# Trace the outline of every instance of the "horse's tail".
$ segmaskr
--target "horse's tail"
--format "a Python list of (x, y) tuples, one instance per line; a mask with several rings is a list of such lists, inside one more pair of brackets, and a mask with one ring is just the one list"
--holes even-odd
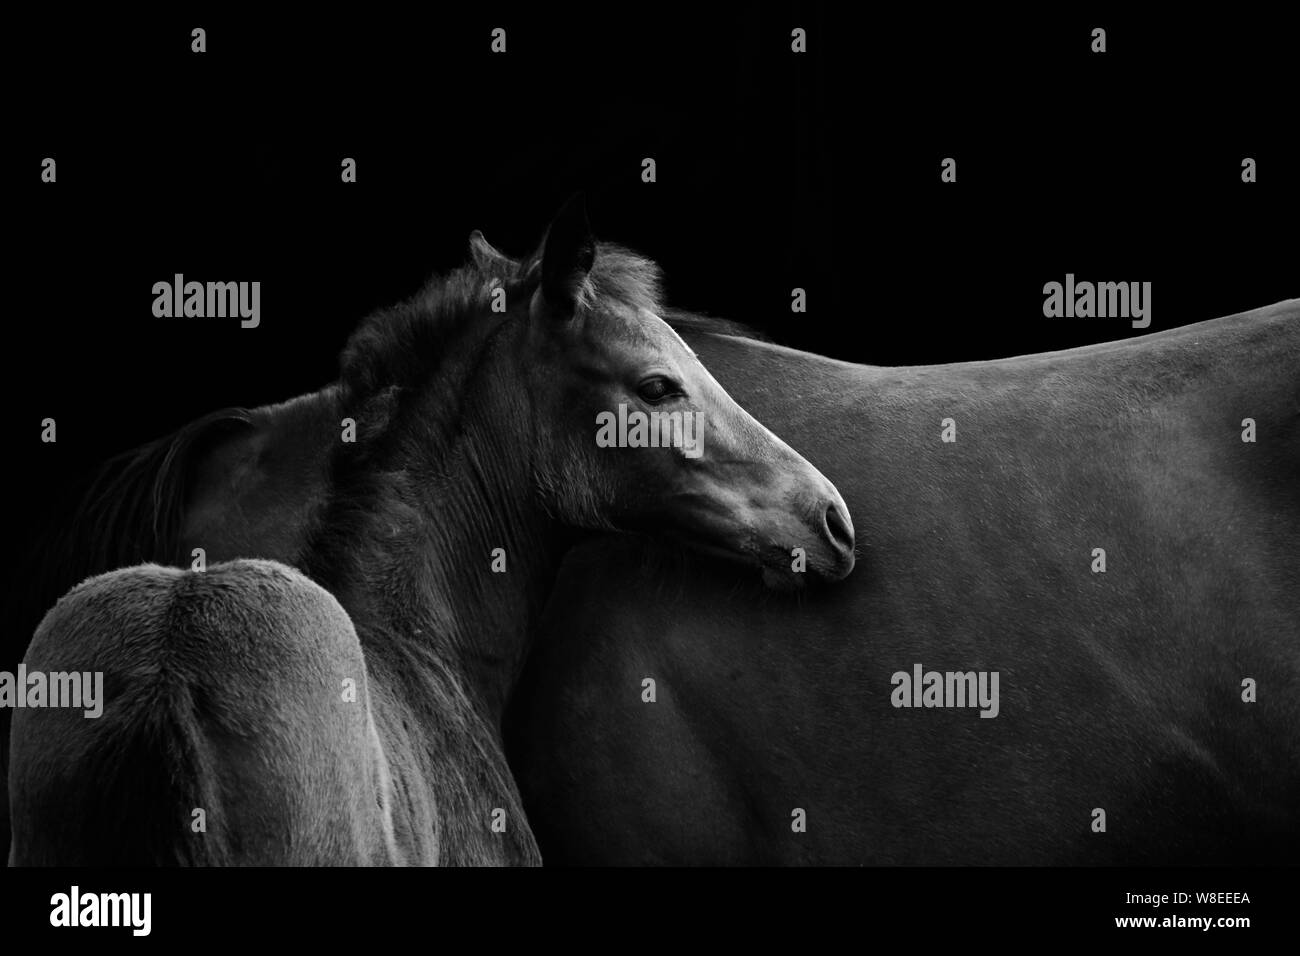
[[(16, 865), (192, 865), (376, 863), (394, 860), (387, 767), (369, 711), (364, 660), (351, 621), (331, 595), (292, 569), (269, 561), (236, 561), (196, 573), (146, 564), (91, 578), (62, 598), (40, 624), (25, 661), (27, 675), (43, 674), (51, 695), (38, 706), (15, 710), (10, 779), (13, 838), (10, 862)], [(66, 689), (80, 681), (84, 693), (73, 708), (52, 697), (56, 676)]]

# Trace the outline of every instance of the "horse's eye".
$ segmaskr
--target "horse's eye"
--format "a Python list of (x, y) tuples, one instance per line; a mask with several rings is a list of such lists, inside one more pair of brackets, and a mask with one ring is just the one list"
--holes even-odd
[(680, 389), (673, 381), (661, 376), (646, 379), (638, 388), (638, 394), (645, 401), (652, 404), (660, 402), (671, 395), (680, 393)]

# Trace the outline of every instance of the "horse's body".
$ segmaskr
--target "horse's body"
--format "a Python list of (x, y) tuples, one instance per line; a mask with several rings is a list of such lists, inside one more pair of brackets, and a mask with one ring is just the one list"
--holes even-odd
[(327, 591), (281, 563), (243, 560), (190, 572), (148, 564), (125, 568), (89, 579), (66, 594), (44, 619), (25, 657), (28, 670), (101, 672), (112, 702), (95, 721), (75, 709), (19, 710), (15, 713), (13, 764), (22, 776), (15, 790), (13, 862), (24, 865), (311, 864), (361, 865), (402, 862), (393, 833), (392, 788), (386, 755), (398, 745), (388, 721), (382, 745), (371, 710), (365, 658), (349, 616)]
[[(190, 573), (148, 566), (113, 572), (85, 583), (47, 615), (29, 652), (29, 669), (100, 670), (107, 676), (105, 721), (87, 720), (71, 732), (66, 711), (33, 708), (13, 723), (9, 781), (13, 864), (258, 863), (536, 864), (540, 860), (503, 753), (500, 723), (560, 560), (577, 535), (641, 529), (762, 568), (769, 580), (796, 585), (787, 563), (793, 546), (805, 553), (809, 575), (839, 580), (854, 567), (853, 532), (840, 494), (811, 465), (737, 406), (658, 313), (655, 266), (617, 247), (595, 245), (576, 206), (569, 205), (532, 259), (516, 264), (473, 237), (475, 263), (361, 324), (344, 351), (338, 385), (263, 413), (219, 412), (120, 462), (94, 493), (79, 528), (94, 562), (160, 550), (187, 564), (186, 548), (202, 548), (207, 560), (269, 556), (297, 564), (316, 584), (278, 562), (236, 562)], [(695, 445), (598, 442), (601, 417), (629, 409), (707, 421), (707, 441)], [(134, 798), (163, 812), (125, 814), (120, 833), (96, 840), (108, 814)], [(206, 807), (210, 849), (197, 850), (179, 811)]]
[[(647, 560), (651, 545), (611, 538), (587, 542), (568, 555), (512, 712), (508, 752), (542, 851), (554, 863), (1147, 864), (1295, 861), (1300, 851), (1300, 299), (1121, 343), (991, 362), (898, 369), (849, 365), (760, 343), (713, 337), (694, 342), (702, 359), (737, 400), (798, 446), (845, 493), (861, 543), (859, 570), (842, 584), (793, 599), (756, 593), (724, 567)], [(1000, 714), (988, 720), (969, 708), (895, 708), (891, 676), (919, 663), (928, 671), (1000, 671)], [(655, 704), (630, 693), (647, 676), (658, 681)], [(956, 443), (940, 441), (944, 418), (956, 420)], [(1256, 421), (1257, 442), (1241, 440), (1246, 417)], [(1257, 682), (1257, 703), (1242, 701), (1247, 677)], [(794, 809), (806, 811), (806, 832), (792, 831)], [(1094, 573), (1097, 547), (1105, 550), (1105, 573)]]

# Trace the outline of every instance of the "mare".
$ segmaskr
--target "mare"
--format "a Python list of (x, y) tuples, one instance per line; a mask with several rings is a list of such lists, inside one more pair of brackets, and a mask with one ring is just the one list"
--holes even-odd
[[(362, 323), (345, 348), (337, 386), (286, 408), (283, 419), (326, 408), (336, 431), (326, 454), (297, 460), (308, 487), (294, 489), (278, 523), (246, 542), (226, 528), (207, 572), (142, 565), (95, 577), (66, 595), (40, 624), (26, 656), (29, 670), (105, 672), (105, 718), (94, 721), (39, 707), (17, 710), (12, 721), (8, 787), (12, 828), (10, 864), (527, 864), (541, 861), (501, 748), (502, 717), (563, 555), (587, 534), (612, 532), (669, 537), (691, 549), (760, 567), (771, 584), (797, 585), (790, 552), (801, 548), (813, 577), (842, 580), (854, 565), (853, 532), (842, 497), (826, 478), (733, 401), (659, 314), (657, 271), (649, 261), (591, 238), (582, 210), (572, 202), (555, 218), (539, 250), (523, 264), (504, 259), (475, 236), (474, 263)], [(127, 460), (103, 486), (135, 495), (106, 499), (92, 513), (133, 528), (133, 546), (163, 548), (220, 520), (175, 489), (194, 475), (177, 465), (174, 441)], [(703, 454), (688, 457), (680, 447), (597, 447), (596, 423), (619, 406), (702, 416)], [(242, 433), (257, 421), (248, 413), (217, 414), (218, 430)], [(277, 561), (218, 561), (227, 546), (244, 558), (291, 557), (302, 574)], [(205, 810), (206, 832), (193, 829), (197, 809)]]
[[(703, 363), (746, 408), (798, 446), (851, 502), (860, 553), (857, 572), (837, 587), (791, 596), (755, 590), (719, 564), (648, 561), (659, 544), (606, 537), (581, 543), (567, 556), (507, 722), (507, 751), (542, 851), (551, 864), (1293, 864), (1300, 856), (1300, 299), (1231, 316), (1098, 346), (1000, 360), (925, 367), (885, 368), (849, 364), (737, 337), (709, 336), (694, 343)], [(895, 678), (925, 671), (1000, 674), (1000, 712), (989, 720), (972, 707), (900, 706)], [(655, 705), (628, 699), (620, 689), (648, 675), (658, 681)], [(644, 601), (651, 589), (672, 600)]]

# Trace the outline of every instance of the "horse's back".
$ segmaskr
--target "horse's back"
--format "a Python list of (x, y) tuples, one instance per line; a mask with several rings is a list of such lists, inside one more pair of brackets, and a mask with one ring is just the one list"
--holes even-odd
[(39, 625), (24, 662), (28, 672), (103, 674), (102, 715), (92, 718), (70, 708), (28, 708), (15, 711), (10, 774), (13, 843), (10, 862), (17, 865), (294, 864), (386, 862), (393, 851), (386, 807), (388, 777), (369, 712), (364, 658), (348, 615), (330, 594), (292, 568), (271, 561), (241, 560), (196, 572), (143, 564), (89, 579), (64, 596)]
[[(718, 564), (647, 562), (654, 546), (603, 538), (585, 544), (566, 559), (512, 719), (512, 755), (538, 841), (553, 862), (1140, 863), (1255, 862), (1291, 859), (1300, 848), (1300, 704), (1300, 567), (1300, 302), (1292, 302), (1128, 342), (993, 362), (905, 369), (871, 369), (736, 340), (697, 343), (701, 357), (735, 398), (819, 467), (843, 492), (863, 549), (858, 569), (843, 584), (795, 598), (762, 594)], [(991, 720), (966, 710), (898, 708), (891, 677), (923, 670), (1000, 673), (1000, 714)], [(637, 695), (646, 677), (657, 681), (654, 704)], [(1109, 813), (1109, 832), (1094, 831), (1096, 809)], [(1254, 703), (1243, 699), (1247, 677), (1259, 687)], [(1243, 441), (1245, 418), (1255, 421), (1254, 442)], [(795, 810), (805, 811), (806, 829), (791, 827)], [(956, 441), (940, 439), (950, 417)]]

